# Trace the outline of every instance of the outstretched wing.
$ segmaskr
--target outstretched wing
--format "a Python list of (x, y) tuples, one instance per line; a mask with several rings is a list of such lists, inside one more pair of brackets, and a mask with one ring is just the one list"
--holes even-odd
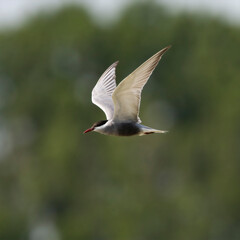
[(114, 63), (102, 74), (102, 75), (95, 86), (92, 91), (92, 102), (96, 105), (103, 110), (108, 120), (112, 119), (114, 111), (114, 106), (112, 98), (112, 94), (114, 90), (116, 87), (116, 82), (115, 77), (116, 79), (115, 71), (116, 73), (116, 67), (118, 63), (118, 61)]
[(133, 72), (124, 79), (117, 87), (113, 93), (112, 97), (114, 104), (114, 114), (113, 119), (116, 121), (135, 121), (140, 123), (141, 121), (139, 117), (139, 110), (140, 106), (141, 94), (142, 90), (162, 56), (170, 47), (170, 45), (155, 54), (141, 65)]

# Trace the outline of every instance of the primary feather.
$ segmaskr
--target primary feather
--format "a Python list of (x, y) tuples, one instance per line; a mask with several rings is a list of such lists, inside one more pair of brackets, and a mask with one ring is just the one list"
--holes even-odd
[(107, 119), (108, 120), (112, 119), (114, 111), (114, 106), (112, 98), (112, 94), (114, 90), (116, 87), (116, 67), (118, 63), (118, 61), (114, 63), (102, 74), (102, 75), (95, 86), (92, 91), (92, 102), (99, 107), (104, 111)]
[(117, 86), (112, 95), (114, 106), (114, 110), (113, 121), (119, 122), (124, 121), (132, 121), (140, 123), (141, 121), (139, 117), (139, 111), (141, 98), (141, 94), (142, 90), (162, 56), (171, 46), (165, 48), (158, 52), (146, 61), (141, 65), (133, 72), (129, 75)]

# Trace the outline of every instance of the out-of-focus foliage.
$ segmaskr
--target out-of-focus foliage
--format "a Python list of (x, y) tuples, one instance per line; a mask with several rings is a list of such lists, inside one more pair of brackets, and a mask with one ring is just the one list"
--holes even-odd
[[(0, 239), (9, 240), (29, 239), (33, 240), (52, 239), (91, 240), (95, 239), (136, 240), (162, 239), (175, 240), (197, 239), (240, 240), (240, 106), (240, 53), (240, 30), (236, 27), (229, 26), (216, 19), (190, 15), (171, 16), (157, 5), (145, 4), (131, 6), (114, 25), (102, 27), (95, 23), (82, 8), (70, 7), (51, 15), (36, 18), (19, 30), (0, 34), (0, 229)], [(82, 131), (91, 126), (93, 122), (105, 118), (104, 113), (91, 103), (90, 94), (95, 83), (104, 70), (116, 60), (120, 60), (117, 71), (118, 82), (154, 53), (171, 43), (172, 48), (165, 54), (143, 92), (140, 116), (144, 124), (161, 129), (169, 129), (169, 134), (126, 138), (107, 137), (96, 133), (82, 136)]]

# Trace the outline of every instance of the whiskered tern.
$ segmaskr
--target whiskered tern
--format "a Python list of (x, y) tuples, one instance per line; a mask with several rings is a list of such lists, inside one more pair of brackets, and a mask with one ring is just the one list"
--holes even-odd
[(107, 119), (99, 121), (93, 124), (91, 128), (90, 128), (83, 132), (86, 133), (93, 131), (101, 133), (101, 134), (119, 136), (131, 136), (138, 135), (140, 136), (155, 133), (165, 133), (166, 131), (154, 129), (150, 127), (141, 124), (141, 121), (139, 117), (139, 112), (141, 97), (141, 93), (144, 86), (163, 55), (170, 47), (170, 45), (155, 54), (141, 65), (116, 86), (116, 76), (115, 74), (118, 61), (112, 64), (102, 75), (95, 86), (92, 91), (92, 102), (104, 111)]

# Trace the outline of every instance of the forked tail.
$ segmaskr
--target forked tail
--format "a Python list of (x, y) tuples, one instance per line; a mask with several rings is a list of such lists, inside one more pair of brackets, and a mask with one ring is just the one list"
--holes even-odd
[(156, 133), (167, 133), (168, 131), (153, 129), (152, 128), (145, 126), (143, 126), (142, 129), (141, 133), (139, 134), (140, 136)]

